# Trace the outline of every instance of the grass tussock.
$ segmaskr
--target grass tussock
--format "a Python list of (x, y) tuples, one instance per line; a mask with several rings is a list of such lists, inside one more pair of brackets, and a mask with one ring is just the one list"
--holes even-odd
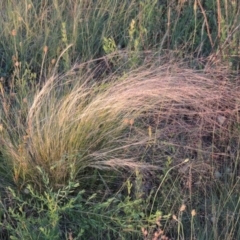
[[(113, 74), (100, 83), (92, 83), (91, 78), (92, 74), (76, 74), (73, 70), (62, 76), (53, 76), (47, 80), (45, 84), (30, 97), (24, 99), (22, 104), (16, 109), (4, 97), (2, 92), (2, 111), (5, 117), (3, 125), (1, 141), (4, 148), (6, 162), (12, 165), (16, 182), (29, 181), (37, 182), (36, 166), (42, 168), (49, 176), (54, 187), (68, 181), (70, 177), (78, 178), (90, 168), (106, 169), (113, 168), (160, 168), (164, 165), (166, 154), (174, 158), (174, 164), (177, 164), (186, 158), (204, 160), (210, 164), (213, 158), (217, 158), (225, 154), (225, 149), (221, 148), (233, 140), (232, 125), (237, 120), (239, 99), (237, 89), (231, 89), (230, 80), (214, 79), (211, 72), (206, 73), (182, 68), (176, 64), (172, 66), (166, 65), (146, 69), (142, 67), (120, 77)], [(7, 111), (14, 111), (15, 119), (12, 119)], [(154, 152), (150, 147), (154, 146)]]

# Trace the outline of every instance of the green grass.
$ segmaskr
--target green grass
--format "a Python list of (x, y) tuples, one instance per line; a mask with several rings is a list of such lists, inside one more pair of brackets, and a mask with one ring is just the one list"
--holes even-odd
[(7, 0), (0, 3), (1, 20), (0, 25), (0, 100), (0, 239), (152, 239), (240, 239), (239, 213), (239, 121), (239, 27), (240, 13), (237, 1), (210, 0), (203, 2), (199, 0), (175, 1), (125, 0), (120, 2), (114, 0), (42, 1), (23, 1)]

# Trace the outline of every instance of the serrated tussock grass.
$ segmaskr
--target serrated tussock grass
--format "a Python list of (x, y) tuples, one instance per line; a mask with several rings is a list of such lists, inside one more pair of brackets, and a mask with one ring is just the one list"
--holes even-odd
[[(70, 178), (79, 179), (85, 174), (89, 174), (89, 169), (114, 169), (123, 168), (132, 169), (137, 167), (143, 169), (160, 169), (166, 159), (166, 153), (172, 151), (172, 156), (176, 164), (186, 157), (204, 156), (206, 161), (211, 160), (215, 153), (209, 146), (204, 146), (203, 138), (215, 139), (220, 148), (232, 136), (230, 131), (231, 121), (236, 121), (237, 116), (238, 92), (231, 88), (228, 80), (223, 81), (214, 77), (213, 71), (206, 73), (182, 68), (175, 64), (161, 66), (143, 67), (122, 76), (113, 74), (100, 83), (92, 81), (93, 73), (82, 74), (71, 71), (61, 76), (53, 76), (47, 80), (43, 86), (17, 104), (20, 98), (17, 94), (9, 96), (2, 91), (1, 97), (2, 125), (1, 142), (5, 163), (10, 164), (13, 171), (13, 178), (16, 183), (32, 182), (41, 185), (39, 176), (36, 170), (36, 166), (42, 169), (48, 174), (52, 187), (63, 186)], [(149, 146), (154, 146), (154, 151), (149, 150)], [(222, 154), (218, 150), (217, 154)]]

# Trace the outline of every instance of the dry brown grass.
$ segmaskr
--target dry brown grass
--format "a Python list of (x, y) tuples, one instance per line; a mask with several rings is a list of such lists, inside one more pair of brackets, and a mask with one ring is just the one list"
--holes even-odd
[(168, 155), (173, 159), (173, 163), (177, 164), (186, 158), (202, 161), (212, 166), (210, 162), (228, 158), (226, 150), (231, 142), (235, 143), (239, 137), (232, 130), (233, 125), (238, 124), (239, 99), (238, 90), (230, 80), (228, 76), (219, 77), (217, 73), (211, 70), (207, 72), (187, 69), (173, 63), (160, 66), (153, 65), (148, 68), (140, 68), (121, 77), (113, 75), (108, 77), (103, 83), (92, 83), (92, 74), (76, 74), (73, 70), (63, 76), (50, 78), (40, 90), (35, 93), (33, 102), (30, 97), (27, 105), (27, 114), (26, 121), (19, 119), (13, 123), (6, 111), (15, 110), (14, 114), (19, 114), (13, 106), (5, 106), (9, 103), (6, 94), (2, 94), (2, 106), (5, 132), (1, 138), (1, 143), (4, 147), (6, 159), (13, 164), (15, 180), (23, 179), (37, 182), (36, 166), (39, 166), (48, 173), (53, 185), (63, 184), (70, 177), (70, 173), (77, 177), (82, 174), (89, 168), (107, 169), (112, 168), (133, 168), (137, 167), (152, 168), (161, 168)]

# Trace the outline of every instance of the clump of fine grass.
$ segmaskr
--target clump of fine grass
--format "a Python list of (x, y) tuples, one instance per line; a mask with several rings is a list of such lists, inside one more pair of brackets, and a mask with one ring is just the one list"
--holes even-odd
[[(166, 154), (177, 160), (185, 157), (201, 159), (204, 155), (207, 165), (215, 153), (221, 155), (218, 150), (228, 139), (229, 132), (227, 122), (231, 125), (231, 121), (236, 118), (238, 97), (235, 93), (227, 82), (222, 83), (217, 79), (213, 80), (210, 74), (175, 67), (163, 66), (155, 66), (147, 70), (143, 68), (120, 77), (112, 75), (101, 83), (93, 83), (91, 73), (77, 75), (73, 70), (62, 76), (53, 76), (47, 80), (45, 84), (31, 96), (23, 99), (21, 105), (16, 105), (17, 101), (12, 101), (2, 92), (3, 131), (1, 141), (5, 154), (6, 162), (12, 166), (14, 178), (16, 182), (20, 180), (38, 182), (35, 172), (36, 165), (43, 168), (48, 174), (53, 186), (62, 185), (70, 178), (70, 171), (77, 179), (90, 168), (96, 168), (100, 169), (141, 167), (151, 164), (159, 167), (165, 162)], [(218, 143), (215, 149), (203, 142), (204, 138), (215, 139)], [(12, 118), (12, 110), (17, 117)], [(154, 151), (150, 150), (153, 145)]]

